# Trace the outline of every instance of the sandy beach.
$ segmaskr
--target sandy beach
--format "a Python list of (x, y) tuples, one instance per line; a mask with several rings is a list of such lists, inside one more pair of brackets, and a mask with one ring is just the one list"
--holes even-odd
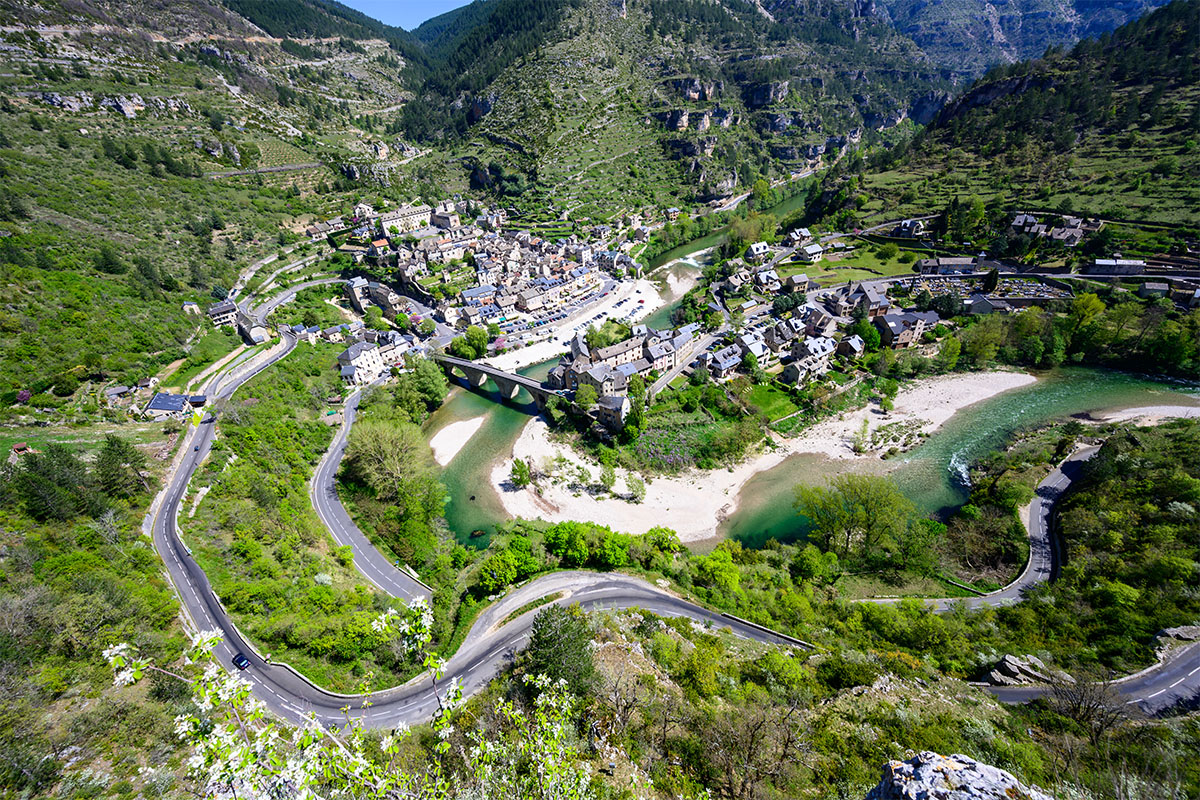
[[(636, 308), (637, 312), (631, 321), (642, 319), (665, 304), (653, 283), (644, 279), (622, 282), (616, 291), (574, 317), (568, 319), (555, 330), (554, 334), (543, 341), (487, 358), (484, 362), (501, 369), (511, 371), (557, 357), (568, 349), (562, 343), (574, 336), (576, 329), (583, 330), (592, 324), (600, 324), (603, 320), (590, 321), (598, 314), (629, 322), (625, 315)], [(616, 303), (627, 298), (632, 301), (617, 309)], [(645, 299), (645, 303), (637, 302)]]
[(1162, 406), (1148, 406), (1129, 408), (1098, 415), (1100, 420), (1107, 422), (1116, 422), (1135, 421), (1147, 425), (1157, 425), (1169, 419), (1178, 418), (1195, 418), (1200, 417), (1200, 406), (1160, 405)]
[[(709, 254), (716, 248), (710, 247), (691, 254), (683, 258), (668, 262), (657, 269), (654, 274), (663, 272), (667, 291), (672, 299), (680, 298), (695, 286), (699, 280), (704, 263), (707, 263)], [(687, 269), (677, 269), (679, 267)]]
[(666, 282), (670, 293), (675, 297), (681, 297), (697, 284), (697, 276), (689, 275), (679, 276), (672, 272), (668, 272), (666, 278)]
[[(1003, 392), (1035, 382), (1034, 376), (1013, 371), (935, 377), (910, 385), (897, 394), (894, 411), (884, 417), (875, 405), (823, 422), (791, 441), (773, 435), (773, 445), (731, 469), (690, 473), (677, 477), (656, 479), (647, 483), (645, 502), (637, 505), (618, 498), (595, 499), (584, 491), (576, 496), (562, 480), (558, 485), (543, 479), (539, 491), (515, 489), (508, 482), (513, 456), (520, 457), (544, 471), (560, 457), (570, 463), (572, 469), (556, 468), (558, 476), (586, 467), (596, 480), (600, 468), (566, 446), (551, 441), (546, 423), (539, 418), (530, 421), (515, 444), (513, 454), (493, 468), (492, 480), (508, 514), (551, 521), (584, 520), (605, 524), (622, 531), (638, 534), (667, 521), (685, 543), (715, 537), (720, 522), (737, 509), (739, 491), (754, 474), (771, 469), (794, 453), (817, 453), (836, 459), (878, 459), (878, 450), (855, 454), (852, 440), (866, 418), (871, 429), (887, 423), (908, 422), (927, 434), (937, 429), (959, 410)], [(627, 493), (624, 470), (618, 470), (615, 491), (619, 496)]]
[[(995, 371), (991, 372), (936, 376), (906, 386), (897, 394), (892, 412), (885, 414), (874, 404), (820, 423), (807, 431), (793, 442), (795, 452), (819, 453), (837, 459), (858, 458), (853, 449), (854, 438), (862, 429), (863, 420), (867, 421), (869, 434), (884, 425), (905, 425), (925, 436), (935, 431), (961, 409), (1001, 393), (1036, 382), (1035, 376), (1020, 372)], [(878, 455), (869, 450), (864, 456)]]
[(430, 442), (435, 461), (441, 466), (447, 465), (467, 443), (483, 424), (486, 419), (485, 415), (474, 418), (453, 422), (440, 429), (432, 438)]

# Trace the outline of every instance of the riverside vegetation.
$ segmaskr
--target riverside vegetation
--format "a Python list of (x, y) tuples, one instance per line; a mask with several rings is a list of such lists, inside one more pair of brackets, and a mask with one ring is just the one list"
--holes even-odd
[[(449, 385), (433, 361), (415, 360), (393, 386), (369, 392), (351, 436), (342, 474), (343, 492), (367, 534), (389, 555), (412, 566), (434, 589), (432, 637), (439, 647), (456, 646), (480, 606), (512, 585), (553, 568), (637, 569), (667, 579), (704, 601), (808, 638), (822, 639), (811, 627), (814, 599), (837, 606), (844, 581), (860, 586), (865, 573), (892, 584), (948, 572), (989, 589), (1018, 571), (1027, 553), (1018, 512), (1049, 465), (1063, 456), (1083, 433), (1076, 422), (1032, 433), (1017, 446), (979, 465), (971, 501), (945, 524), (922, 518), (888, 479), (845, 475), (830, 486), (798, 489), (798, 508), (812, 525), (811, 546), (773, 544), (758, 552), (727, 541), (705, 556), (686, 557), (668, 528), (640, 538), (585, 523), (545, 524), (521, 521), (506, 525), (484, 553), (456, 544), (441, 520), (444, 493), (418, 425), (444, 400)], [(362, 678), (381, 686), (414, 668), (402, 660), (390, 660), (361, 626), (370, 612), (386, 604), (353, 571), (346, 556), (333, 548), (307, 502), (307, 475), (329, 440), (329, 429), (318, 420), (326, 397), (338, 391), (332, 382), (331, 348), (302, 348), (250, 384), (219, 413), (223, 436), (196, 484), (214, 486), (184, 526), (185, 535), (238, 622), (278, 659), (312, 666), (314, 678), (343, 688)], [(912, 639), (887, 639), (892, 647), (905, 643), (929, 656), (932, 642), (967, 642), (986, 652), (1019, 646), (1059, 653), (1044, 641), (990, 636), (973, 625), (955, 629), (942, 618), (925, 616), (927, 629)], [(1094, 664), (1124, 670), (1145, 659), (1145, 640), (1121, 656), (1110, 655)], [(982, 665), (969, 659), (944, 665), (949, 674), (968, 678)], [(1088, 665), (1068, 648), (1060, 654), (1070, 665)], [(790, 591), (762, 593), (782, 579)], [(802, 589), (798, 576), (820, 590)]]
[[(1197, 620), (1197, 422), (1141, 428), (1054, 423), (973, 465), (970, 502), (944, 520), (923, 519), (886, 480), (856, 479), (803, 489), (796, 498), (813, 526), (809, 542), (687, 552), (665, 525), (639, 537), (591, 524), (511, 520), (484, 551), (455, 544), (443, 522), (445, 498), (419, 428), (449, 390), (439, 368), (424, 361), (365, 399), (342, 475), (341, 494), (372, 541), (435, 587), (431, 609), (409, 609), (371, 588), (321, 526), (306, 495), (309, 475), (330, 441), (335, 348), (302, 346), (215, 409), (221, 434), (182, 507), (181, 529), (237, 623), (263, 649), (332, 689), (380, 688), (422, 673), (423, 651), (453, 652), (483, 605), (515, 583), (560, 567), (632, 571), (703, 602), (814, 642), (817, 652), (768, 648), (640, 611), (588, 615), (550, 605), (538, 612), (530, 648), (480, 695), (411, 734), (293, 731), (266, 719), (234, 677), (205, 671), (212, 638), (189, 643), (158, 557), (138, 528), (178, 441), (178, 425), (137, 424), (101, 403), (100, 388), (156, 375), (178, 389), (238, 345), (181, 307), (221, 298), (258, 259), (312, 254), (300, 231), (365, 199), (377, 207), (462, 193), (511, 207), (513, 223), (554, 238), (602, 221), (631, 237), (633, 212), (683, 206), (681, 221), (656, 233), (641, 258), (728, 225), (717, 261), (814, 217), (834, 230), (941, 211), (933, 229), (948, 243), (1056, 267), (1117, 250), (1137, 256), (1179, 252), (1196, 233), (1196, 2), (1177, 2), (1109, 36), (994, 70), (922, 132), (908, 119), (953, 88), (942, 68), (975, 64), (923, 31), (908, 37), (857, 6), (823, 3), (565, 2), (472, 4), (409, 35), (325, 0), (89, 4), (0, 0), (6, 20), (0, 79), (0, 416), (5, 444), (28, 440), (35, 450), (0, 466), (0, 787), (8, 797), (181, 797), (278, 785), (279, 770), (312, 795), (465, 797), (855, 797), (865, 795), (882, 762), (911, 748), (966, 752), (1070, 797), (1180, 797), (1200, 793), (1196, 715), (1148, 719), (1084, 688), (1009, 708), (969, 685), (1004, 654), (1036, 654), (1086, 680), (1151, 664), (1156, 630)], [(1200, 318), (1164, 303), (1078, 281), (1076, 302), (999, 319), (950, 318), (932, 334), (936, 356), (892, 355), (871, 347), (848, 393), (849, 364), (811, 393), (787, 394), (760, 371), (726, 389), (684, 383), (635, 414), (635, 435), (596, 455), (652, 471), (731, 463), (773, 431), (791, 432), (823, 412), (894, 394), (899, 380), (933, 371), (1085, 363), (1195, 378)], [(944, 575), (986, 590), (1009, 581), (1026, 557), (1019, 511), (1048, 467), (1085, 439), (1104, 444), (1062, 503), (1063, 576), (1015, 607), (933, 614), (913, 599), (883, 606), (854, 600), (916, 581), (940, 594)], [(1118, 217), (1075, 254), (1005, 233), (1012, 212), (1030, 208)], [(806, 150), (863, 128), (862, 157), (833, 143), (827, 174), (782, 188)], [(342, 321), (323, 290), (309, 291), (275, 319), (325, 325)], [(739, 212), (682, 220), (712, 196), (751, 192)], [(881, 243), (853, 264), (904, 273), (908, 258)], [(703, 286), (683, 301), (682, 314), (713, 329)], [(968, 9), (888, 3), (896, 19)], [(796, 189), (799, 213), (779, 220), (768, 210)], [(660, 457), (672, 437), (687, 443), (678, 463)], [(672, 131), (663, 119), (686, 109), (693, 124)], [(1092, 14), (1098, 32), (1122, 14)], [(416, 638), (397, 637), (397, 620), (411, 622)], [(311, 268), (340, 270), (337, 256)]]
[(829, 183), (844, 183), (847, 176), (861, 172), (861, 202), (852, 190), (830, 213), (846, 231), (865, 214), (882, 220), (930, 212), (958, 198), (976, 197), (1006, 205), (1148, 224), (1144, 226), (1114, 226), (1115, 247), (1127, 255), (1160, 242), (1172, 244), (1194, 234), (1200, 222), (1194, 177), (1200, 167), (1200, 116), (1196, 114), (1198, 62), (1194, 45), (1200, 30), (1194, 1), (1177, 0), (1109, 34), (1079, 42), (1072, 48), (1050, 48), (1042, 59), (994, 67), (958, 100), (945, 106), (937, 120), (908, 143), (846, 165), (846, 172)]
[[(879, 760), (898, 754), (886, 742), (902, 738), (913, 747), (964, 750), (1042, 782), (1069, 780), (1100, 788), (1118, 772), (1191, 785), (1197, 780), (1180, 756), (1197, 734), (1188, 724), (1159, 726), (1149, 740), (1120, 720), (1097, 732), (1054, 700), (1015, 710), (996, 706), (955, 681), (989, 667), (998, 652), (1039, 652), (1082, 674), (1090, 667), (1129, 669), (1149, 658), (1149, 635), (1197, 613), (1186, 565), (1199, 555), (1186, 535), (1200, 482), (1195, 421), (1111, 434), (1065, 507), (1063, 534), (1070, 558), (1062, 580), (1037, 589), (1031, 601), (1014, 607), (938, 616), (914, 603), (886, 606), (838, 601), (831, 590), (841, 572), (896, 545), (895, 535), (862, 537), (838, 559), (812, 545), (775, 545), (753, 552), (728, 541), (704, 557), (688, 555), (665, 528), (634, 538), (591, 525), (515, 522), (471, 570), (470, 591), (479, 597), (555, 565), (634, 569), (675, 584), (711, 604), (806, 637), (822, 646), (823, 655), (783, 654), (701, 631), (688, 623), (629, 612), (598, 623), (552, 611), (510, 684), (497, 683), (464, 711), (479, 722), (457, 726), (465, 735), (490, 718), (485, 709), (506, 696), (519, 703), (525, 692), (521, 671), (577, 675), (571, 730), (600, 721), (611, 745), (618, 746), (661, 788), (688, 796), (705, 786), (734, 797), (733, 785), (795, 787), (797, 791), (846, 790), (868, 783)], [(41, 553), (4, 581), (4, 602), (31, 624), (38, 609), (64, 589), (108, 592), (109, 603), (155, 598), (156, 613), (116, 614), (125, 626), (96, 628), (94, 599), (86, 600), (87, 623), (100, 639), (81, 647), (67, 636), (45, 637), (47, 661), (21, 680), (22, 696), (35, 707), (58, 702), (83, 674), (100, 681), (93, 648), (128, 638), (166, 665), (185, 647), (180, 638), (145, 636), (172, 607), (155, 571), (151, 550), (101, 509), (122, 494), (147, 497), (127, 449), (112, 441), (97, 460), (92, 501), (81, 495), (44, 524), (50, 540), (24, 539), (21, 552)], [(123, 749), (77, 725), (67, 740), (124, 755), (129, 785), (172, 785), (169, 768), (136, 775), (139, 736), (154, 735), (186, 692), (159, 676), (149, 696), (95, 686), (127, 710)], [(62, 472), (34, 459), (6, 473), (5, 514), (44, 515), (27, 486), (77, 486), (82, 466), (57, 452), (48, 453)], [(358, 662), (405, 650), (368, 623), (386, 608), (378, 603), (345, 611), (343, 634), (358, 629), (353, 617), (363, 614), (376, 646)], [(243, 419), (264, 442), (301, 427), (291, 409), (267, 407), (260, 419), (279, 419), (270, 430)], [(7, 728), (9, 765), (22, 753), (40, 754), (45, 738), (23, 726)], [(299, 628), (338, 621), (295, 595), (288, 617)], [(244, 457), (220, 472), (227, 481), (199, 506), (229, 507)], [(37, 773), (11, 773), (19, 785), (34, 788), (56, 783), (61, 762), (41, 760)], [(140, 550), (149, 581), (136, 572), (133, 595), (112, 594), (127, 560)], [(279, 491), (297, 479), (277, 473), (264, 487), (287, 511), (296, 491)], [(874, 495), (855, 495), (867, 519), (880, 502), (897, 503), (888, 486), (877, 484)], [(770, 732), (749, 761), (735, 755), (751, 729)], [(315, 397), (299, 370), (278, 379), (294, 393)], [(897, 726), (895, 735), (865, 740), (854, 733), (855, 726)], [(1135, 551), (1139, 566), (1114, 575), (1106, 565)], [(241, 398), (247, 415), (264, 404), (252, 402), (267, 386), (251, 387)], [(68, 550), (44, 549), (68, 530), (77, 531)], [(70, 584), (59, 583), (63, 556), (77, 564)], [(103, 556), (89, 561), (74, 552), (86, 540)], [(836, 537), (837, 526), (823, 521), (813, 541)], [(1120, 747), (1127, 759), (1114, 766), (1099, 755)], [(309, 554), (306, 564), (341, 575), (333, 558), (318, 565)], [(894, 701), (921, 698), (901, 719)], [(226, 416), (223, 439), (245, 434)], [(1125, 615), (1120, 628), (1109, 628), (1114, 609)], [(561, 643), (586, 642), (596, 635), (601, 649)], [(58, 683), (49, 682), (49, 663), (59, 664)], [(1118, 535), (1128, 523), (1147, 535)], [(585, 744), (577, 742), (576, 757), (591, 760)], [(23, 640), (6, 633), (9, 654)], [(81, 568), (106, 578), (79, 580)], [(643, 677), (632, 680), (626, 671), (630, 662)], [(1129, 482), (1131, 469), (1145, 480)], [(98, 512), (96, 525), (81, 524)], [(31, 519), (22, 529), (40, 530)], [(1029, 740), (1028, 726), (1042, 733)]]
[[(1082, 796), (1104, 796), (1115, 786), (1136, 786), (1141, 797), (1170, 797), (1192, 791), (1200, 777), (1190, 756), (1200, 737), (1194, 720), (1153, 724), (1135, 721), (1099, 695), (1101, 715), (1066, 691), (1021, 707), (1004, 707), (950, 676), (969, 668), (960, 655), (1006, 636), (1026, 647), (1045, 645), (1068, 665), (1071, 653), (1105, 657), (1105, 648), (1080, 647), (1076, 615), (1093, 631), (1107, 630), (1111, 619), (1091, 618), (1091, 609), (1109, 608), (1106, 593), (1123, 592), (1134, 628), (1144, 631), (1196, 612), (1185, 584), (1140, 568), (1124, 573), (1120, 591), (1088, 571), (1133, 549), (1157, 562), (1195, 559), (1195, 544), (1182, 537), (1200, 471), (1194, 456), (1200, 424), (1184, 422), (1112, 434), (1069, 499), (1062, 530), (1070, 553), (1065, 579), (1038, 590), (1031, 600), (1016, 607), (938, 616), (915, 605), (829, 604), (821, 600), (833, 561), (812, 548), (771, 547), (759, 555), (724, 544), (708, 557), (687, 559), (666, 529), (631, 538), (572, 522), (550, 527), (525, 524), (488, 558), (493, 567), (508, 554), (544, 551), (577, 565), (609, 566), (633, 557), (661, 575), (693, 573), (710, 601), (760, 613), (757, 618), (827, 635), (829, 644), (816, 655), (755, 645), (676, 619), (664, 620), (637, 610), (597, 616), (553, 606), (538, 613), (529, 647), (509, 673), (460, 708), (441, 712), (433, 724), (436, 746), (390, 735), (352, 733), (348, 744), (370, 764), (445, 781), (433, 796), (453, 796), (501, 775), (520, 782), (521, 737), (536, 742), (546, 767), (541, 784), (523, 784), (520, 797), (558, 797), (569, 784), (572, 797), (623, 797), (620, 786), (633, 787), (633, 795), (752, 797), (766, 791), (798, 796), (862, 796), (873, 781), (878, 762), (902, 755), (904, 747), (969, 753), (1016, 772), (1023, 780)], [(233, 755), (208, 734), (203, 717), (188, 736), (211, 762)], [(1152, 537), (1124, 542), (1107, 523), (1093, 534), (1097, 513), (1122, 528), (1131, 513)], [(1127, 472), (1147, 470), (1152, 480), (1163, 470), (1175, 475), (1169, 497), (1154, 497), (1151, 482), (1130, 483)], [(332, 742), (305, 739), (303, 759), (338, 759)], [(489, 770), (475, 767), (482, 739), (492, 742)], [(220, 702), (210, 718), (221, 724), (228, 707)], [(794, 595), (787, 607), (771, 600)]]

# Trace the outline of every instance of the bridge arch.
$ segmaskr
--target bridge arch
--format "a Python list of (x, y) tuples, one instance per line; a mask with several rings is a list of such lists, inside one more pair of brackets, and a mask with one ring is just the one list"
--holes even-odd
[(529, 377), (505, 371), (490, 365), (441, 354), (433, 356), (452, 377), (460, 373), (474, 388), (482, 388), (490, 377), (496, 384), (502, 398), (511, 401), (515, 399), (521, 389), (527, 390), (533, 398), (539, 411), (543, 410), (551, 396), (555, 396), (557, 392), (546, 387), (540, 382)]

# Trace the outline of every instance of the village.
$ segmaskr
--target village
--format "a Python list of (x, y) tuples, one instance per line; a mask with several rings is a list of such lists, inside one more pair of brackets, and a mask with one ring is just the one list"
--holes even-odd
[[(790, 230), (776, 242), (752, 242), (739, 257), (723, 261), (719, 278), (708, 285), (707, 306), (701, 319), (670, 327), (641, 325), (637, 320), (654, 310), (636, 288), (646, 269), (628, 254), (633, 243), (648, 236), (646, 225), (636, 225), (631, 238), (604, 224), (589, 231), (587, 240), (576, 234), (556, 238), (508, 228), (508, 214), (501, 208), (486, 209), (466, 201), (444, 200), (435, 205), (408, 204), (380, 211), (363, 202), (354, 206), (352, 215), (311, 225), (305, 233), (314, 241), (327, 241), (360, 272), (344, 280), (345, 299), (355, 319), (328, 327), (291, 325), (280, 331), (303, 341), (346, 344), (335, 364), (342, 382), (353, 387), (374, 383), (405, 369), (408, 359), (443, 353), (483, 361), (537, 344), (562, 354), (543, 385), (550, 391), (572, 399), (581, 397), (602, 431), (620, 431), (633, 405), (702, 372), (705, 379), (721, 382), (742, 374), (793, 392), (834, 377), (834, 391), (869, 349), (862, 324), (877, 332), (878, 347), (896, 350), (931, 345), (959, 315), (1012, 314), (1022, 308), (1071, 299), (1070, 287), (1053, 276), (1016, 274), (988, 257), (937, 256), (916, 260), (910, 276), (890, 276), (823, 287), (809, 277), (829, 254), (853, 248), (838, 237), (819, 237), (803, 226)], [(248, 343), (264, 343), (273, 335), (266, 319), (256, 317), (249, 305), (231, 297), (213, 304), (206, 313), (214, 325), (234, 327)], [(1099, 228), (1099, 222), (1066, 218), (1046, 225), (1030, 214), (1018, 214), (1012, 229), (1074, 245)], [(155, 393), (143, 409), (147, 415), (185, 417), (204, 403), (202, 397)], [(1137, 274), (1145, 262), (1097, 258), (1087, 272)], [(920, 240), (928, 233), (922, 220), (902, 220), (889, 229), (890, 237)], [(589, 346), (589, 334), (611, 321), (628, 334), (622, 339)], [(383, 322), (372, 327), (364, 322), (370, 308), (379, 308)], [(1144, 283), (1138, 294), (1160, 291), (1156, 283)], [(666, 222), (680, 212), (669, 208)], [(391, 325), (402, 315), (406, 325)]]

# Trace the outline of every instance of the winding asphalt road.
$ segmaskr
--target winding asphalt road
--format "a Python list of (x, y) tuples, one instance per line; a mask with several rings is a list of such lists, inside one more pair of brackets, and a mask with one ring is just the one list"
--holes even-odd
[[(338, 727), (348, 715), (376, 728), (427, 721), (437, 708), (448, 681), (457, 680), (468, 695), (480, 690), (506, 665), (529, 636), (536, 608), (508, 618), (527, 604), (557, 593), (556, 604), (578, 603), (586, 611), (638, 607), (661, 615), (690, 618), (701, 624), (724, 627), (745, 638), (760, 642), (800, 646), (804, 643), (749, 622), (694, 605), (633, 576), (584, 572), (562, 572), (545, 575), (509, 592), (480, 615), (456, 653), (448, 660), (442, 685), (436, 687), (426, 675), (397, 687), (367, 695), (343, 695), (318, 688), (287, 664), (271, 662), (268, 655), (260, 654), (234, 625), (195, 559), (178, 535), (177, 518), (191, 478), (207, 456), (215, 433), (214, 418), (209, 414), (195, 430), (174, 473), (148, 517), (152, 537), (186, 613), (196, 630), (218, 630), (224, 635), (214, 654), (231, 672), (234, 653), (243, 652), (251, 663), (243, 675), (250, 681), (257, 697), (279, 716), (297, 723), (313, 715), (320, 723)], [(386, 561), (358, 530), (336, 498), (332, 480), (345, 445), (346, 424), (313, 478), (314, 504), (337, 540), (354, 548), (354, 562), (369, 580), (394, 595), (407, 598), (428, 594), (428, 588)], [(285, 335), (282, 345), (243, 366), (238, 372), (213, 378), (209, 394), (215, 400), (229, 400), (241, 385), (288, 355), (296, 345), (296, 338)], [(352, 421), (359, 397), (356, 393), (348, 405), (347, 423)]]
[[(1200, 694), (1200, 642), (1194, 642), (1176, 650), (1167, 660), (1128, 677), (1108, 682), (1115, 694), (1128, 705), (1135, 705), (1146, 714), (1155, 715), (1178, 708), (1191, 708)], [(1006, 703), (1023, 703), (1048, 693), (1047, 687), (1033, 686), (987, 687), (997, 698)]]
[[(1082, 464), (1100, 450), (1098, 446), (1080, 449), (1055, 468), (1039, 484), (1030, 508), (1028, 526), (1030, 554), (1025, 569), (1013, 582), (995, 592), (969, 597), (930, 599), (925, 602), (942, 612), (960, 604), (972, 609), (990, 606), (1012, 605), (1022, 600), (1026, 591), (1053, 578), (1058, 560), (1051, 531), (1051, 516), (1054, 505), (1081, 471)], [(900, 602), (899, 598), (875, 598), (868, 602), (889, 603)]]
[(310, 482), (310, 495), (314, 508), (338, 546), (350, 546), (354, 554), (354, 566), (379, 589), (393, 596), (409, 601), (419, 597), (429, 600), (432, 594), (431, 588), (395, 565), (381, 554), (354, 523), (339, 498), (336, 483), (336, 475), (346, 448), (349, 431), (354, 421), (361, 396), (361, 390), (356, 390), (345, 400), (344, 421), (317, 467)]
[[(324, 725), (343, 725), (348, 714), (375, 728), (422, 722), (434, 713), (445, 690), (425, 676), (391, 689), (366, 695), (342, 695), (317, 687), (287, 664), (272, 662), (242, 637), (211, 588), (206, 576), (179, 537), (176, 520), (190, 480), (207, 455), (216, 431), (213, 416), (206, 416), (185, 447), (181, 460), (148, 517), (153, 540), (190, 620), (198, 630), (219, 630), (224, 635), (215, 655), (231, 671), (233, 654), (243, 652), (251, 663), (245, 674), (260, 699), (279, 716), (297, 722), (312, 715)], [(443, 682), (459, 681), (468, 696), (484, 687), (514, 656), (529, 636), (536, 608), (509, 618), (524, 606), (557, 593), (555, 604), (577, 603), (586, 610), (640, 607), (661, 615), (690, 618), (703, 625), (722, 626), (749, 640), (795, 646), (807, 644), (748, 622), (698, 606), (629, 575), (577, 572), (550, 573), (515, 589), (483, 611), (446, 667)], [(356, 567), (379, 589), (400, 598), (429, 597), (429, 588), (385, 559), (354, 524), (337, 496), (335, 478), (361, 394), (357, 391), (347, 399), (344, 423), (314, 474), (310, 486), (313, 505), (337, 543), (352, 547)], [(1082, 461), (1094, 454), (1095, 448), (1075, 454), (1040, 483), (1030, 515), (1031, 556), (1024, 572), (1014, 583), (993, 594), (977, 598), (929, 601), (941, 609), (960, 602), (972, 607), (1016, 603), (1027, 589), (1052, 577), (1055, 562), (1049, 525), (1053, 505), (1075, 476)], [(1148, 712), (1159, 711), (1200, 693), (1200, 646), (1200, 642), (1183, 649), (1175, 659), (1113, 684), (1121, 694)], [(296, 338), (285, 334), (281, 345), (211, 379), (207, 388), (214, 399), (227, 400), (246, 382), (288, 355), (296, 345)], [(1046, 691), (1037, 687), (994, 688), (990, 690), (1001, 700), (1020, 703)]]
[[(1054, 469), (1039, 485), (1030, 509), (1028, 522), (1030, 554), (1025, 570), (1014, 582), (993, 593), (967, 598), (946, 598), (925, 601), (939, 611), (946, 611), (960, 604), (973, 609), (989, 606), (1012, 605), (1022, 600), (1026, 591), (1054, 578), (1061, 555), (1055, 551), (1057, 543), (1052, 534), (1051, 516), (1056, 503), (1080, 474), (1084, 463), (1100, 450), (1094, 446), (1080, 449)], [(1193, 701), (1200, 695), (1200, 641), (1176, 650), (1168, 660), (1126, 677), (1109, 683), (1117, 695), (1130, 705), (1136, 705), (1146, 714), (1157, 714)], [(1024, 703), (1049, 692), (1046, 686), (1022, 686), (1012, 687), (984, 686), (987, 690), (1003, 702)], [(900, 602), (892, 599), (879, 599), (871, 602)]]
[[(1080, 449), (1053, 471), (1040, 483), (1030, 511), (1030, 558), (1021, 576), (1002, 590), (983, 596), (950, 601), (944, 600), (933, 601), (942, 609), (955, 602), (961, 602), (972, 608), (1015, 604), (1028, 589), (1053, 578), (1061, 556), (1055, 552), (1057, 541), (1051, 536), (1051, 516), (1054, 505), (1081, 471), (1083, 463), (1100, 450), (1099, 446)], [(1145, 713), (1156, 714), (1193, 701), (1200, 695), (1200, 641), (1176, 650), (1166, 661), (1121, 679), (1109, 682), (1114, 691), (1129, 705), (1136, 705)], [(989, 691), (1004, 702), (1021, 703), (1047, 693), (1046, 687), (988, 687)]]

